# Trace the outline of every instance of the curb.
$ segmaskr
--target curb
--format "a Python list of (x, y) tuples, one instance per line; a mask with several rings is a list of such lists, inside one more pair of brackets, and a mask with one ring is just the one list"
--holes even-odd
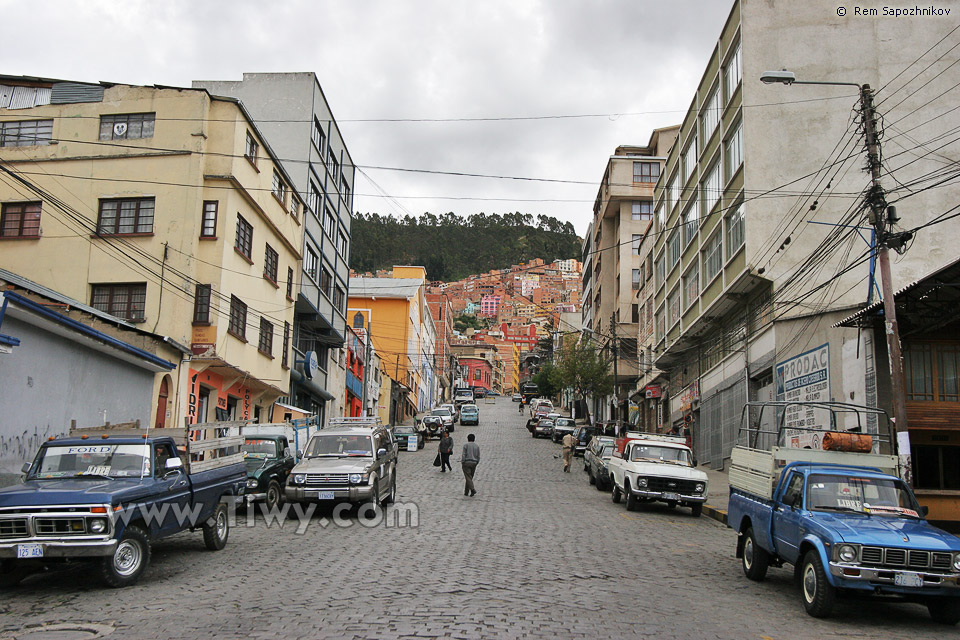
[(725, 525), (727, 524), (727, 511), (725, 510), (714, 507), (704, 503), (702, 512), (703, 514)]

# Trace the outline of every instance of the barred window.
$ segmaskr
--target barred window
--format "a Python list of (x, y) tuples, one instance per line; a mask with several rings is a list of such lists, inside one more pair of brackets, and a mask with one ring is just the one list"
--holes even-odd
[(679, 321), (680, 315), (680, 293), (678, 289), (674, 289), (674, 291), (669, 295), (667, 300), (668, 316), (668, 325), (672, 327), (676, 323)]
[(726, 175), (725, 177), (728, 182), (731, 179), (742, 164), (742, 122), (739, 122), (725, 143), (725, 161)]
[(246, 341), (245, 335), (247, 316), (247, 305), (235, 296), (231, 296), (230, 313), (229, 317), (228, 332), (234, 335), (242, 340)]
[(741, 202), (726, 216), (727, 238), (727, 259), (729, 260), (744, 243), (744, 217), (743, 206)]
[(294, 273), (292, 267), (288, 267), (286, 287), (286, 297), (292, 299)]
[(263, 276), (275, 284), (277, 283), (278, 273), (278, 253), (267, 243), (265, 249), (264, 268)]
[(155, 113), (134, 113), (132, 114), (124, 114), (102, 115), (100, 121), (99, 139), (103, 141), (108, 140), (136, 139), (153, 137), (155, 125)]
[(273, 324), (261, 317), (260, 324), (260, 329), (258, 346), (258, 350), (266, 355), (272, 356), (273, 334)]
[(742, 73), (742, 54), (739, 40), (733, 47), (733, 53), (729, 55), (724, 71), (725, 97), (728, 102), (732, 98), (741, 81)]
[(36, 146), (41, 145), (48, 145), (52, 140), (53, 119), (44, 120), (6, 121), (0, 123), (0, 147)]
[(281, 363), (284, 368), (289, 368), (289, 350), (291, 327), (290, 323), (285, 321), (284, 323), (283, 344), (283, 349)]
[(23, 238), (40, 237), (40, 225), (42, 202), (27, 202), (25, 203), (4, 203), (0, 212), (0, 237), (19, 237)]
[(147, 234), (153, 232), (153, 227), (155, 200), (150, 198), (112, 199), (100, 199), (99, 204), (99, 211), (97, 229), (98, 234), (122, 235), (127, 234)]
[(675, 230), (668, 239), (668, 256), (669, 264), (671, 268), (679, 262), (681, 253), (681, 239), (679, 231)]
[(708, 170), (705, 179), (702, 184), (703, 210), (705, 215), (709, 215), (710, 211), (719, 200), (722, 193), (722, 185), (719, 162), (715, 162)]
[(252, 260), (252, 247), (253, 229), (252, 225), (248, 222), (238, 212), (237, 219), (235, 245), (235, 249), (243, 255), (249, 260)]
[(201, 230), (200, 237), (216, 237), (216, 232), (218, 208), (218, 201), (203, 201), (203, 208)]
[(686, 209), (683, 214), (683, 224), (684, 246), (688, 246), (697, 234), (699, 227), (699, 219), (700, 215), (697, 198), (693, 198)]
[(721, 231), (717, 231), (707, 242), (703, 251), (704, 287), (720, 272), (723, 262), (722, 239), (722, 235)]
[(211, 285), (207, 284), (197, 284), (195, 292), (194, 311), (193, 324), (210, 324)]
[(697, 160), (698, 156), (697, 138), (694, 134), (683, 153), (683, 156), (681, 161), (683, 170), (683, 180), (689, 179), (696, 171)]
[(697, 265), (695, 265), (683, 275), (684, 301), (684, 308), (688, 307), (696, 301), (699, 293), (699, 270)]
[(143, 322), (145, 317), (146, 283), (126, 283), (122, 284), (92, 284), (91, 306), (102, 311), (131, 322)]
[(714, 89), (705, 101), (700, 117), (702, 138), (701, 141), (706, 146), (716, 128), (720, 118), (720, 98), (718, 90)]

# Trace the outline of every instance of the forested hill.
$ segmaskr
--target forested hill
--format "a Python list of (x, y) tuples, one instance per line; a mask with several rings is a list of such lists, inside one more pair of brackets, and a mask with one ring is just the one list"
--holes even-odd
[(427, 212), (416, 218), (407, 215), (402, 219), (371, 213), (355, 215), (352, 228), (351, 268), (358, 272), (374, 272), (378, 269), (389, 269), (395, 265), (421, 265), (426, 268), (428, 280), (456, 281), (469, 275), (506, 267), (540, 257), (547, 263), (557, 259), (579, 258), (581, 243), (571, 223), (546, 216), (516, 213), (500, 214), (476, 214), (465, 218), (449, 213), (438, 216)]

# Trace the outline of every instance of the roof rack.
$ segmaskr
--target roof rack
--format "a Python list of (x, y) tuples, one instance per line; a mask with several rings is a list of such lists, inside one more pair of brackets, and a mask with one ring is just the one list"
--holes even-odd
[(328, 428), (349, 428), (353, 427), (372, 428), (384, 426), (379, 416), (363, 416), (361, 417), (353, 417), (331, 418), (328, 423)]

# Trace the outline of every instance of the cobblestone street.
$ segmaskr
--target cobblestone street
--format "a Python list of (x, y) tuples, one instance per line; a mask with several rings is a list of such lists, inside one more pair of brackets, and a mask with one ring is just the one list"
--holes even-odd
[[(790, 571), (773, 569), (764, 584), (747, 581), (734, 554), (735, 534), (710, 518), (692, 518), (688, 509), (655, 507), (633, 514), (588, 483), (579, 458), (570, 474), (561, 473), (558, 444), (530, 438), (515, 404), (504, 398), (481, 404), (481, 425), (455, 429), (454, 473), (441, 474), (432, 465), (437, 441), (418, 452), (400, 452), (398, 502), (419, 505), (419, 527), (411, 528), (350, 526), (320, 526), (319, 517), (300, 535), (296, 519), (268, 528), (261, 516), (248, 528), (241, 514), (224, 551), (206, 552), (199, 533), (178, 535), (155, 545), (152, 564), (135, 587), (119, 590), (103, 588), (84, 564), (30, 577), (17, 588), (0, 591), (0, 638), (43, 638), (42, 624), (99, 625), (106, 637), (125, 638), (615, 638), (945, 638), (956, 631), (932, 623), (924, 606), (874, 601), (842, 601), (832, 619), (819, 620), (806, 616)], [(478, 496), (465, 498), (458, 459), (468, 431), (475, 433), (483, 454), (476, 476)]]

